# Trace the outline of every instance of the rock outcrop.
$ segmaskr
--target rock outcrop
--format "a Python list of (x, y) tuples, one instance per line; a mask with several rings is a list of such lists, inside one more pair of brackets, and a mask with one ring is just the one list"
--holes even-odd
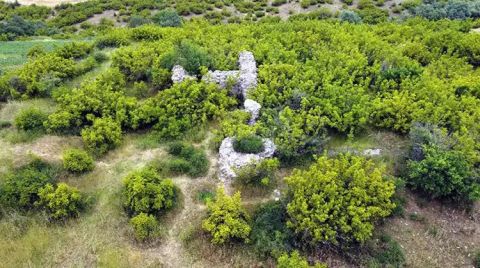
[(259, 116), (261, 107), (261, 105), (257, 102), (253, 100), (249, 99), (246, 99), (244, 103), (244, 110), (251, 114), (250, 120), (249, 121), (249, 125), (251, 125), (255, 124), (256, 121)]
[(219, 150), (219, 178), (223, 181), (231, 180), (236, 177), (235, 170), (245, 166), (254, 161), (260, 161), (266, 158), (272, 157), (276, 149), (274, 143), (269, 139), (263, 139), (264, 143), (264, 151), (260, 153), (256, 154), (250, 154), (240, 153), (235, 151), (233, 146), (234, 138), (228, 137), (223, 140)]
[(195, 77), (189, 75), (185, 69), (181, 66), (179, 65), (175, 65), (172, 69), (172, 74), (171, 78), (174, 84), (175, 83), (179, 83), (187, 79), (195, 79)]

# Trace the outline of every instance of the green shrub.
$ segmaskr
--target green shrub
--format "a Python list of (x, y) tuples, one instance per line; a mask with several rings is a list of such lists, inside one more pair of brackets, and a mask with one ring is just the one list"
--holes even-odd
[(215, 192), (213, 192), (209, 190), (203, 190), (199, 192), (198, 191), (197, 198), (198, 200), (205, 204), (209, 202), (214, 200), (215, 198)]
[(95, 43), (96, 47), (100, 48), (101, 49), (111, 47), (118, 47), (127, 45), (130, 43), (129, 36), (124, 33), (125, 32), (117, 31), (112, 31), (107, 34), (100, 36), (96, 38)]
[(283, 252), (291, 250), (292, 246), (292, 236), (290, 230), (286, 227), (287, 215), (285, 206), (280, 202), (274, 202), (272, 201), (261, 206), (255, 211), (252, 222), (251, 241), (257, 253), (262, 256), (266, 257), (271, 256), (276, 258)]
[(144, 213), (141, 213), (136, 216), (130, 219), (130, 224), (134, 230), (134, 234), (137, 240), (142, 241), (144, 241), (153, 238), (158, 235), (158, 222), (155, 217), (155, 216)]
[(160, 61), (160, 65), (164, 68), (171, 70), (174, 65), (179, 65), (186, 69), (185, 70), (191, 74), (200, 74), (200, 67), (214, 68), (213, 61), (211, 57), (207, 52), (207, 51), (197, 45), (187, 41), (182, 41), (181, 43), (175, 46), (173, 51), (163, 56)]
[(84, 42), (71, 42), (55, 50), (54, 53), (55, 53), (59, 56), (66, 59), (80, 59), (85, 57), (90, 54), (93, 50), (93, 44), (88, 43)]
[(236, 171), (237, 177), (236, 179), (243, 184), (249, 184), (267, 186), (273, 182), (275, 178), (275, 173), (278, 169), (279, 165), (278, 159), (274, 158), (272, 159), (267, 159), (259, 161), (255, 161), (243, 167)]
[(99, 154), (104, 154), (109, 150), (114, 148), (120, 144), (121, 140), (122, 131), (119, 123), (110, 118), (97, 118), (93, 120), (93, 125), (82, 130), (81, 133), (82, 138), (85, 145), (90, 151)]
[[(336, 158), (330, 159), (325, 156), (318, 157), (315, 163), (307, 170), (295, 170), (291, 176), (285, 179), (289, 189), (287, 210), (289, 215), (288, 226), (306, 242), (334, 242), (365, 241), (372, 236), (375, 221), (390, 215), (395, 205), (391, 202), (391, 198), (395, 191), (393, 182), (385, 180), (383, 176), (384, 169), (376, 167), (373, 161), (361, 157), (348, 155), (340, 155)], [(337, 215), (331, 218), (327, 215)]]
[(69, 149), (63, 152), (63, 165), (65, 169), (71, 172), (85, 172), (93, 170), (94, 166), (94, 161), (92, 157), (86, 152), (82, 150), (78, 149)]
[(223, 244), (226, 242), (233, 240), (242, 240), (248, 243), (248, 237), (252, 228), (248, 225), (249, 217), (241, 204), (241, 197), (239, 191), (230, 197), (225, 194), (223, 188), (218, 188), (216, 195), (216, 200), (207, 202), (208, 212), (208, 217), (203, 221), (202, 226), (203, 229), (211, 234), (212, 238), (212, 243), (217, 244)]
[(85, 206), (85, 202), (80, 192), (75, 187), (71, 187), (64, 183), (58, 183), (55, 189), (52, 184), (48, 184), (41, 188), (38, 194), (40, 199), (36, 204), (39, 206), (46, 208), (51, 218), (55, 220), (60, 220), (78, 216), (81, 211)]
[(263, 152), (265, 148), (264, 149), (264, 144), (263, 139), (257, 136), (245, 136), (247, 137), (243, 137), (235, 139), (233, 143), (233, 147), (236, 152), (244, 153), (248, 153), (255, 154)]
[(357, 12), (347, 10), (343, 10), (340, 14), (339, 18), (340, 18), (341, 21), (352, 23), (361, 23), (362, 21), (361, 17), (356, 13)]
[(97, 63), (102, 63), (108, 60), (109, 58), (107, 54), (103, 52), (95, 52), (94, 54), (94, 58)]
[(168, 163), (170, 171), (187, 174), (193, 177), (197, 177), (206, 174), (208, 170), (209, 164), (208, 158), (203, 150), (197, 149), (191, 145), (181, 142), (174, 142), (169, 144), (168, 151), (170, 154), (177, 157), (172, 160)]
[(52, 167), (38, 159), (36, 159), (27, 165), (15, 170), (12, 172), (7, 174), (3, 182), (0, 186), (0, 202), (7, 207), (23, 209), (31, 209), (40, 198), (38, 194), (41, 188), (48, 184), (53, 182), (55, 177), (55, 171)]
[(145, 168), (144, 169), (134, 172), (127, 176), (124, 180), (123, 199), (124, 197), (124, 207), (130, 215), (135, 215), (140, 213), (157, 214), (173, 207), (176, 201), (177, 191), (173, 183), (170, 179), (162, 179), (153, 168)]
[(152, 21), (162, 27), (178, 27), (182, 25), (182, 19), (175, 10), (171, 9), (164, 9), (155, 14), (152, 18)]
[(450, 198), (455, 200), (472, 201), (480, 199), (480, 183), (473, 173), (471, 164), (467, 160), (465, 156), (462, 152), (458, 151), (439, 148), (438, 146), (425, 145), (423, 148), (424, 159), (420, 161), (410, 161), (408, 164), (408, 182), (415, 189), (419, 189), (427, 193), (431, 198)]
[(44, 130), (44, 122), (48, 119), (48, 115), (42, 111), (36, 108), (26, 108), (28, 109), (21, 110), (19, 114), (15, 117), (15, 126), (19, 129), (27, 131), (37, 131)]
[(291, 254), (287, 253), (282, 254), (278, 259), (277, 262), (277, 267), (280, 268), (307, 268), (311, 267), (316, 268), (327, 268), (327, 266), (326, 265), (322, 263), (318, 263), (314, 265), (310, 265), (306, 259), (306, 258), (301, 256), (298, 251), (294, 250)]
[(7, 128), (11, 127), (12, 125), (12, 123), (8, 121), (1, 121), (0, 119), (0, 129)]

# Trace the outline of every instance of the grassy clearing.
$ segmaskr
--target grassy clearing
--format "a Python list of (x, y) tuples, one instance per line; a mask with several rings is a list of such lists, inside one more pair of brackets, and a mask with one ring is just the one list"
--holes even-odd
[(6, 71), (14, 68), (19, 66), (26, 62), (27, 58), (27, 53), (29, 49), (35, 46), (42, 46), (48, 51), (53, 50), (56, 46), (60, 46), (70, 41), (64, 40), (41, 39), (41, 40), (12, 41), (0, 41), (0, 70)]

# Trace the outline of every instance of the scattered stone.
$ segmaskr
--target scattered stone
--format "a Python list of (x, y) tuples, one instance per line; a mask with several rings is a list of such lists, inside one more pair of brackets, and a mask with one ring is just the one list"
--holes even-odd
[(234, 83), (231, 89), (231, 93), (235, 96), (241, 96), (242, 92), (239, 83), (240, 72), (238, 70), (226, 71), (221, 71), (218, 70), (214, 71), (210, 71), (205, 75), (202, 77), (202, 81), (204, 81), (208, 83), (214, 83), (218, 84), (221, 88), (226, 88), (228, 84), (233, 82)]
[(259, 161), (267, 158), (272, 157), (276, 149), (274, 143), (269, 139), (263, 139), (264, 143), (264, 151), (260, 153), (256, 154), (250, 154), (240, 153), (235, 151), (233, 146), (234, 138), (228, 137), (223, 140), (219, 150), (219, 176), (220, 180), (225, 181), (234, 179), (236, 176), (234, 170), (239, 169), (245, 166), (254, 161)]
[(273, 198), (275, 201), (279, 201), (281, 197), (281, 193), (280, 190), (276, 189), (273, 191)]
[(366, 156), (377, 156), (381, 155), (381, 151), (383, 150), (379, 149), (367, 149), (365, 150), (364, 150), (362, 154)]
[(195, 79), (195, 77), (189, 75), (183, 67), (179, 65), (175, 65), (172, 69), (172, 74), (171, 78), (174, 84), (175, 83), (179, 83), (185, 80), (186, 79)]
[(253, 100), (249, 99), (247, 99), (246, 101), (245, 99), (244, 105), (245, 111), (246, 111), (251, 114), (251, 116), (249, 121), (249, 125), (253, 125), (256, 121), (260, 113), (261, 105), (257, 102)]

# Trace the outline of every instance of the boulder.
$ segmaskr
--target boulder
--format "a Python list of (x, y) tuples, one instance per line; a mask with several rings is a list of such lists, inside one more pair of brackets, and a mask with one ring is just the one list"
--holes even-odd
[(220, 180), (225, 181), (231, 180), (236, 177), (235, 170), (245, 166), (254, 161), (259, 161), (273, 156), (276, 149), (274, 143), (269, 139), (263, 139), (264, 143), (264, 151), (260, 153), (256, 154), (250, 154), (240, 153), (235, 151), (233, 146), (234, 138), (228, 137), (223, 140), (220, 147), (219, 152), (219, 176)]
[(172, 74), (171, 78), (174, 84), (175, 83), (179, 83), (185, 80), (186, 79), (195, 79), (195, 77), (189, 75), (183, 67), (179, 65), (175, 65), (172, 69)]
[(260, 113), (261, 105), (257, 102), (253, 100), (249, 99), (246, 99), (244, 103), (244, 110), (251, 114), (250, 121), (249, 119), (249, 124), (251, 125), (255, 124), (256, 121)]
[(226, 71), (221, 71), (218, 70), (214, 71), (210, 71), (202, 77), (202, 81), (204, 81), (208, 83), (214, 83), (218, 84), (221, 88), (226, 88), (230, 79), (235, 83), (233, 86), (232, 90), (232, 94), (237, 95), (235, 96), (240, 96), (242, 92), (239, 85), (238, 81), (239, 81), (240, 72), (238, 70)]

